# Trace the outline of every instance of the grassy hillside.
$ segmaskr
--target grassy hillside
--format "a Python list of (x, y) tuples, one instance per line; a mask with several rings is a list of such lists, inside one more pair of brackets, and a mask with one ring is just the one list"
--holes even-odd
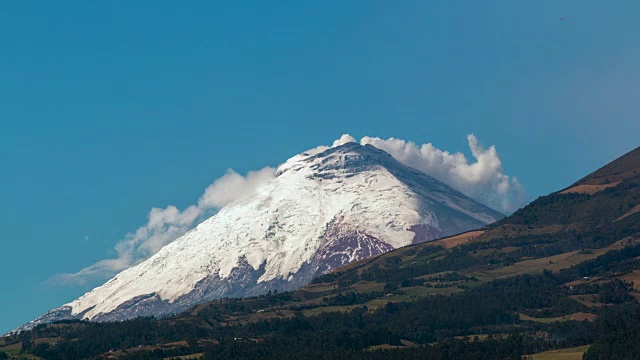
[(614, 182), (635, 175), (640, 174), (640, 147), (633, 150), (621, 157), (604, 166), (575, 183), (573, 186), (584, 184), (602, 184)]
[(640, 215), (640, 177), (640, 150), (636, 149), (565, 190), (542, 197), (507, 218), (480, 230), (424, 244), (410, 246), (352, 264), (316, 279), (306, 287), (297, 291), (244, 299), (225, 299), (197, 306), (186, 313), (160, 320), (145, 318), (117, 323), (70, 322), (40, 326), (29, 332), (3, 339), (0, 346), (12, 347), (12, 353), (51, 359), (97, 358), (139, 359), (192, 358), (215, 359), (394, 359), (398, 358), (469, 359), (520, 359), (525, 355), (537, 359), (571, 359), (576, 358), (603, 359), (624, 357), (625, 351), (635, 351), (639, 339), (624, 335), (640, 333), (640, 291)]

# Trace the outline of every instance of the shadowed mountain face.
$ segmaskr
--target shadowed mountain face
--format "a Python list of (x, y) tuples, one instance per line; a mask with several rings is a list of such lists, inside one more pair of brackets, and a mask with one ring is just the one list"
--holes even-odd
[(637, 148), (594, 172), (565, 189), (539, 198), (510, 216), (487, 227), (485, 232), (473, 241), (488, 241), (493, 239), (527, 237), (533, 242), (549, 242), (549, 245), (535, 244), (539, 248), (556, 248), (560, 246), (547, 239), (560, 238), (565, 250), (578, 250), (591, 247), (600, 247), (609, 244), (613, 237), (617, 240), (634, 236), (639, 223), (638, 218), (640, 207), (640, 148)]
[(385, 152), (372, 146), (348, 143), (321, 151), (312, 151), (295, 156), (279, 167), (275, 178), (258, 189), (254, 197), (231, 204), (139, 265), (122, 272), (106, 283), (72, 302), (49, 312), (28, 325), (65, 319), (83, 319), (110, 321), (150, 315), (164, 316), (182, 311), (202, 302), (224, 297), (244, 297), (262, 294), (270, 290), (287, 291), (302, 287), (315, 277), (350, 263), (384, 253), (402, 246), (419, 243), (477, 228), (501, 219), (502, 215), (429, 176), (401, 163)]
[(504, 226), (508, 224), (538, 227), (546, 227), (551, 232), (552, 227), (558, 231), (587, 231), (588, 229), (611, 225), (637, 212), (640, 193), (640, 148), (637, 148), (594, 172), (567, 188), (563, 190), (538, 199), (519, 211), (495, 224), (496, 232), (500, 225)]

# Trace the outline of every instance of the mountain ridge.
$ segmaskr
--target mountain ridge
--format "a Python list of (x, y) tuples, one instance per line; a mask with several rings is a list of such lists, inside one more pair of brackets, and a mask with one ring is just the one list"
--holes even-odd
[(613, 161), (599, 168), (593, 172), (574, 183), (569, 188), (582, 184), (597, 185), (603, 183), (606, 178), (608, 183), (617, 181), (616, 176), (619, 177), (636, 170), (636, 175), (640, 169), (640, 147), (637, 147), (621, 156)]
[(115, 321), (140, 316), (164, 316), (185, 310), (199, 303), (223, 297), (242, 297), (259, 295), (270, 290), (286, 291), (301, 287), (315, 277), (349, 263), (413, 243), (418, 243), (482, 226), (504, 216), (431, 177), (403, 164), (384, 151), (372, 146), (351, 142), (330, 148), (313, 150), (294, 156), (278, 168), (274, 179), (257, 190), (255, 196), (229, 205), (142, 263), (124, 271), (102, 285), (72, 302), (50, 311), (27, 325), (66, 319), (87, 319), (99, 321)]

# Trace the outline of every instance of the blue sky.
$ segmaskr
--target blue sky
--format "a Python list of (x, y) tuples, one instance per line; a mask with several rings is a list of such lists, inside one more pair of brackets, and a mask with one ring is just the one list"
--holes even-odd
[(634, 2), (607, 3), (591, 1), (505, 2), (482, 5), (472, 2), (427, 1), (244, 2), (240, 3), (144, 1), (134, 2), (12, 2), (0, 6), (0, 255), (0, 333), (73, 299), (97, 284), (62, 286), (49, 282), (51, 275), (75, 272), (97, 261), (114, 256), (114, 245), (145, 222), (149, 208), (172, 204), (181, 209), (196, 201), (206, 186), (232, 168), (241, 173), (279, 163), (302, 150), (331, 142), (344, 133), (361, 136), (395, 137), (471, 156), (465, 136), (473, 132), (484, 145), (495, 145), (508, 175), (517, 177), (531, 199), (563, 187), (639, 144), (640, 43), (639, 5)]

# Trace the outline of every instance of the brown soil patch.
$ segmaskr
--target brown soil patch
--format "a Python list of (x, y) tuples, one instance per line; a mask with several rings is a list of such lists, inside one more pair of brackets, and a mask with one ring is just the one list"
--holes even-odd
[(634, 270), (634, 271), (628, 274), (618, 277), (621, 279), (625, 281), (629, 281), (634, 283), (634, 289), (638, 290), (639, 288), (640, 290), (640, 270)]
[(389, 344), (380, 344), (378, 345), (374, 345), (369, 347), (364, 350), (367, 351), (386, 350), (398, 349), (402, 346), (393, 345)]
[(531, 227), (526, 225), (510, 224), (507, 224), (498, 226), (488, 231), (481, 236), (479, 240), (485, 242), (500, 238), (511, 238), (526, 235), (534, 235), (554, 233), (561, 231), (565, 228), (565, 225), (557, 224), (550, 225), (539, 227)]
[(562, 322), (571, 320), (576, 321), (580, 321), (587, 320), (592, 322), (598, 317), (593, 314), (581, 312), (575, 313), (563, 316), (546, 318), (541, 318), (529, 316), (525, 314), (519, 313), (520, 319), (526, 321), (532, 321), (542, 323)]
[[(635, 177), (640, 173), (640, 168), (638, 167), (625, 171), (610, 175), (591, 178), (583, 182), (585, 184), (594, 185), (598, 185), (612, 182), (619, 181)], [(640, 152), (637, 153), (640, 154)]]
[(615, 222), (623, 219), (636, 213), (640, 212), (640, 203), (633, 208), (615, 220), (613, 221)]
[(597, 315), (589, 313), (578, 312), (571, 315), (570, 320), (579, 321), (587, 320), (591, 322), (595, 321), (597, 319)]
[(571, 188), (565, 190), (561, 192), (561, 194), (574, 193), (588, 194), (591, 195), (604, 190), (608, 188), (614, 187), (621, 183), (621, 181), (618, 181), (607, 184), (590, 185), (588, 184), (578, 185)]
[(525, 356), (534, 360), (582, 360), (584, 353), (589, 349), (590, 345), (578, 347), (572, 348), (568, 348), (548, 351), (536, 354)]
[(404, 346), (411, 347), (415, 347), (416, 345), (416, 344), (408, 340), (402, 339), (400, 341)]
[(476, 230), (478, 231), (473, 231), (461, 234), (446, 238), (430, 242), (430, 244), (437, 246), (443, 246), (446, 248), (450, 248), (466, 243), (475, 238), (486, 232), (482, 230)]
[(184, 347), (188, 347), (189, 345), (187, 341), (176, 341), (178, 342), (174, 342), (162, 344), (159, 346), (162, 348), (169, 348)]

